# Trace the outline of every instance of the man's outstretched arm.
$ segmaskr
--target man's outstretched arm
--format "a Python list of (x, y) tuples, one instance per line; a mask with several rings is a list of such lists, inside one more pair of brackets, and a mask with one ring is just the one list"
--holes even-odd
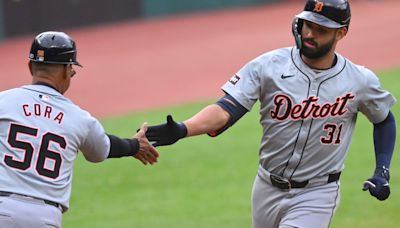
[(171, 115), (167, 115), (167, 123), (153, 126), (149, 126), (146, 136), (148, 140), (154, 142), (154, 146), (170, 145), (173, 144), (180, 139), (185, 137), (207, 134), (211, 136), (215, 136), (221, 133), (231, 126), (246, 113), (249, 111), (238, 103), (234, 98), (227, 94), (215, 103), (207, 106), (192, 117), (185, 121), (180, 123), (174, 121)]

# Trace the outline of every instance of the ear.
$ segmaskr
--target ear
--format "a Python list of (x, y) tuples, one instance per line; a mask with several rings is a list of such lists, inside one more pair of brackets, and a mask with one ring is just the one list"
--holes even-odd
[(347, 27), (343, 27), (341, 28), (340, 28), (337, 30), (336, 37), (337, 40), (340, 40), (345, 37), (348, 31)]
[(28, 63), (28, 67), (31, 74), (33, 77), (32, 67), (32, 63), (30, 60)]
[(68, 65), (63, 65), (63, 77), (65, 80), (68, 76)]

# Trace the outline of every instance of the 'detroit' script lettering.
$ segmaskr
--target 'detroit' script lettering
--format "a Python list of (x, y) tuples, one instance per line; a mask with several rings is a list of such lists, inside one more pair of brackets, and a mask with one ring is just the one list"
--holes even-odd
[(348, 93), (343, 96), (336, 98), (334, 103), (330, 103), (320, 104), (317, 103), (320, 98), (313, 96), (308, 97), (308, 99), (304, 100), (299, 104), (293, 104), (293, 102), (289, 96), (285, 94), (279, 94), (274, 97), (274, 107), (271, 111), (271, 117), (281, 121), (290, 118), (295, 120), (299, 119), (318, 118), (323, 118), (328, 116), (332, 117), (344, 115), (348, 110), (346, 107), (350, 100), (352, 100), (356, 97), (350, 93)]

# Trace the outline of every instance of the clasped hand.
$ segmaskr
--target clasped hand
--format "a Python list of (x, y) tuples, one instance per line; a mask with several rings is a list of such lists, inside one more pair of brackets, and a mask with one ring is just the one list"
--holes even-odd
[(146, 132), (146, 136), (150, 142), (153, 142), (153, 146), (157, 147), (158, 146), (162, 146), (174, 144), (176, 142), (180, 139), (186, 137), (187, 133), (187, 129), (185, 125), (182, 123), (178, 123), (174, 121), (171, 115), (168, 115), (166, 119), (166, 123), (158, 125), (150, 126), (148, 128)]
[(140, 161), (145, 165), (150, 164), (152, 165), (157, 162), (157, 158), (159, 157), (159, 154), (152, 144), (151, 145), (149, 141), (146, 137), (146, 132), (148, 129), (147, 123), (143, 123), (143, 124), (139, 130), (135, 135), (134, 137), (138, 140), (140, 145), (139, 147), (139, 151), (134, 155), (132, 156), (134, 157)]

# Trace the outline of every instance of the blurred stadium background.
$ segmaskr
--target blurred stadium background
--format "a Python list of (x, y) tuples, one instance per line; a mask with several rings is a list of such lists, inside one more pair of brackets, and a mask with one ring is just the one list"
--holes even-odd
[[(46, 30), (64, 30), (76, 40), (78, 48), (78, 59), (85, 66), (78, 73), (67, 95), (82, 107), (101, 117), (132, 111), (145, 110), (170, 104), (174, 105), (214, 98), (220, 95), (219, 87), (246, 62), (263, 52), (284, 46), (292, 46), (291, 21), (294, 15), (301, 11), (305, 1), (298, 0), (113, 0), (0, 0), (0, 82), (0, 91), (31, 82), (26, 65), (29, 47), (34, 35)], [(397, 55), (399, 32), (396, 28), (399, 18), (400, 1), (390, 0), (352, 0), (353, 17), (349, 34), (339, 45), (339, 51), (356, 63), (363, 64), (375, 70), (391, 68), (399, 66), (399, 59)], [(376, 43), (380, 39), (385, 39), (385, 42)], [(179, 96), (176, 88), (179, 81)], [(160, 97), (159, 93), (170, 95)]]
[(186, 13), (217, 9), (258, 5), (262, 4), (282, 2), (278, 0), (204, 0), (200, 1), (190, 0), (114, 0), (112, 1), (106, 0), (10, 0), (0, 0), (0, 39), (35, 33), (46, 30), (57, 30), (117, 22), (125, 20), (137, 20)]

